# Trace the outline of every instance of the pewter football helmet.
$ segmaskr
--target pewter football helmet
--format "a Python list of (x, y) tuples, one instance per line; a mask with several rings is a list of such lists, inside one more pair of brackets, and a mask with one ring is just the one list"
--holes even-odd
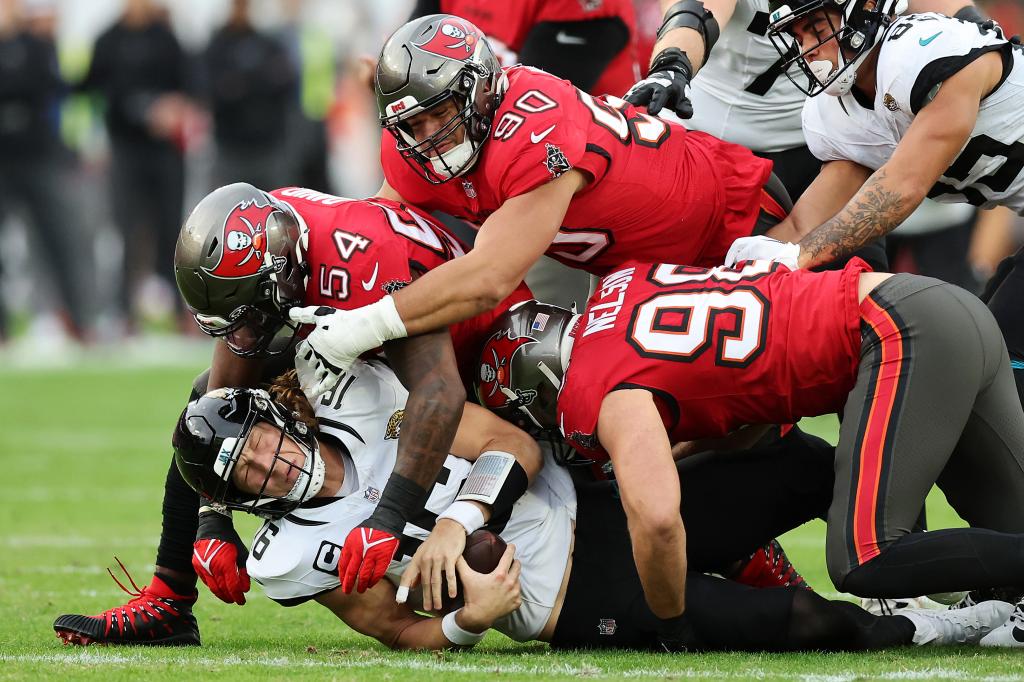
[(244, 357), (266, 356), (286, 350), (298, 326), (288, 321), (287, 308), (302, 303), (308, 275), (304, 260), (306, 234), (300, 218), (287, 205), (247, 183), (236, 183), (219, 188), (200, 201), (185, 221), (179, 235), (174, 257), (175, 275), (180, 292), (202, 330), (209, 335), (224, 338), (233, 352)]
[[(492, 118), (500, 100), (498, 86), (502, 73), (499, 61), (481, 31), (471, 23), (456, 16), (440, 14), (416, 19), (399, 28), (386, 42), (379, 57), (374, 82), (381, 125), (396, 138), (399, 153), (420, 175), (433, 184), (440, 184), (469, 171), (476, 161), (491, 128)], [(421, 140), (415, 138), (408, 120), (450, 100), (455, 104), (455, 114), (443, 124), (437, 132)]]

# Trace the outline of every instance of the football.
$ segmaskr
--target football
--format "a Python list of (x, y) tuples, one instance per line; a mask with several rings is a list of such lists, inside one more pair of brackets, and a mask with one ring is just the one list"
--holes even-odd
[[(490, 573), (496, 568), (505, 550), (507, 545), (501, 537), (491, 531), (480, 529), (467, 536), (463, 557), (470, 568), (479, 573)], [(451, 599), (445, 590), (442, 595), (442, 610), (449, 610), (461, 607), (463, 603), (461, 583), (458, 587), (458, 595), (455, 599)]]
[(507, 547), (506, 542), (498, 535), (488, 530), (480, 529), (470, 534), (467, 538), (463, 556), (470, 568), (479, 573), (490, 573), (496, 568)]

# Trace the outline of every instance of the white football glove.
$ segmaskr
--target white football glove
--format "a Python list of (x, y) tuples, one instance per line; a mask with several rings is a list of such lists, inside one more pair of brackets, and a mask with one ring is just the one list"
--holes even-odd
[(296, 366), (303, 390), (310, 400), (314, 401), (334, 387), (342, 376), (362, 353), (378, 347), (386, 341), (407, 336), (407, 332), (390, 295), (379, 301), (364, 307), (346, 311), (326, 306), (313, 306), (289, 309), (289, 316), (292, 321), (302, 324), (312, 324), (316, 327), (296, 348)]
[(725, 266), (734, 267), (738, 262), (752, 260), (767, 260), (781, 263), (793, 270), (798, 269), (800, 250), (799, 245), (787, 242), (782, 242), (763, 235), (759, 236), (743, 237), (734, 241), (726, 255)]

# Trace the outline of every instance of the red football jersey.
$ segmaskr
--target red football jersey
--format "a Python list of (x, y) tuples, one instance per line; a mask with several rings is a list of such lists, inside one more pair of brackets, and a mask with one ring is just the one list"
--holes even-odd
[(769, 261), (749, 261), (734, 269), (722, 267), (710, 269), (631, 262), (602, 279), (576, 329), (574, 347), (558, 401), (559, 423), (568, 442), (589, 456), (607, 457), (595, 436), (602, 398), (618, 387), (646, 388), (652, 392), (672, 443), (725, 435), (746, 424), (788, 424), (803, 417), (837, 412), (854, 386), (860, 351), (859, 274), (871, 268), (855, 258), (842, 270), (817, 273), (804, 270), (793, 271)]
[[(629, 43), (608, 65), (593, 87), (592, 94), (609, 94), (621, 96), (640, 78), (636, 16), (633, 0), (517, 0), (509, 2), (490, 0), (441, 0), (441, 13), (451, 14), (467, 19), (483, 31), (486, 36), (497, 38), (517, 54), (521, 50), (528, 34), (533, 27), (542, 22), (575, 22), (616, 17), (622, 20), (629, 31)], [(565, 40), (573, 40), (572, 35)]]
[[(371, 304), (409, 284), (413, 278), (465, 253), (466, 247), (443, 227), (427, 215), (408, 206), (385, 200), (353, 200), (298, 187), (276, 189), (269, 193), (291, 206), (310, 230), (306, 258), (310, 273), (305, 299), (305, 305), (324, 305), (342, 309), (352, 309)], [(495, 309), (451, 326), (450, 330), (461, 375), (468, 383), (473, 379), (481, 350), (495, 319), (515, 303), (532, 298), (526, 285), (521, 286)]]
[(489, 137), (472, 172), (439, 185), (432, 185), (401, 157), (392, 136), (386, 132), (382, 143), (382, 165), (387, 182), (407, 201), (426, 209), (443, 211), (479, 225), (507, 200), (534, 189), (574, 167), (584, 173), (592, 182), (572, 198), (562, 226), (546, 254), (566, 264), (599, 275), (628, 260), (682, 263), (707, 266), (719, 265), (734, 239), (750, 235), (757, 218), (772, 161), (760, 159), (744, 148), (648, 115), (615, 98), (595, 98), (574, 88), (570, 83), (526, 66), (506, 69), (507, 86)]

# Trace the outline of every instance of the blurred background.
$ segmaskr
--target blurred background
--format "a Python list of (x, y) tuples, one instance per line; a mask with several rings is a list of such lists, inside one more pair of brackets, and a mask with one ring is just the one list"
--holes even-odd
[[(214, 187), (241, 179), (267, 189), (294, 184), (351, 197), (369, 196), (380, 186), (375, 109), (366, 85), (367, 59), (375, 56), (386, 35), (409, 17), (411, 0), (0, 0), (0, 364), (18, 366), (76, 364), (83, 356), (194, 364), (209, 348), (179, 304), (170, 264), (178, 228), (189, 208)], [(1002, 257), (1020, 244), (1024, 223), (1008, 211), (978, 212), (968, 207), (927, 204), (890, 240), (893, 269), (933, 275), (977, 291)], [(1024, 29), (1024, 0), (997, 0), (983, 6), (1011, 35)], [(636, 0), (643, 61), (660, 20), (657, 0)]]

